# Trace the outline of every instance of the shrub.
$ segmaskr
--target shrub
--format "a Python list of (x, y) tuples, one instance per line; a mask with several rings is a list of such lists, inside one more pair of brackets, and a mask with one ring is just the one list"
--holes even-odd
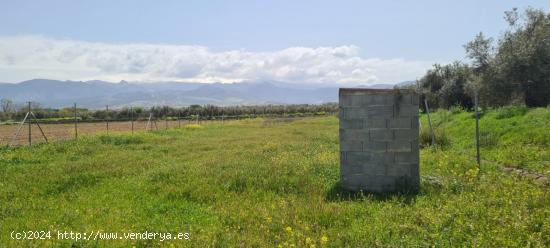
[(467, 111), (465, 109), (465, 108), (459, 105), (454, 105), (449, 108), (449, 110), (452, 114), (456, 114)]
[[(443, 148), (449, 146), (450, 142), (443, 128), (435, 127), (434, 128), (434, 134), (435, 138), (436, 146)], [(424, 147), (428, 147), (431, 146), (432, 140), (430, 131), (429, 126), (423, 126), (420, 130), (419, 138), (420, 146), (424, 148)]]
[(517, 116), (522, 116), (524, 115), (528, 112), (528, 108), (524, 106), (506, 106), (508, 107), (504, 107), (496, 109), (496, 114), (495, 118), (498, 119), (502, 119), (509, 118)]

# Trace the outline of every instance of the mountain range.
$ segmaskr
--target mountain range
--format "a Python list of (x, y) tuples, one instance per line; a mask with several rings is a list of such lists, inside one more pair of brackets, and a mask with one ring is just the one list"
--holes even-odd
[[(157, 105), (180, 106), (212, 104), (221, 106), (236, 105), (283, 104), (317, 104), (338, 101), (338, 90), (341, 86), (334, 84), (325, 84), (321, 85), (288, 83), (273, 81), (266, 81), (231, 83), (215, 83), (209, 84), (199, 83), (166, 82), (144, 83), (123, 81), (116, 83), (95, 80), (91, 81), (63, 81), (43, 79), (35, 79), (16, 83), (0, 83), (0, 98), (10, 99), (18, 105), (28, 101), (38, 102), (42, 107), (58, 108), (70, 106), (76, 102), (79, 107), (92, 108), (103, 108), (106, 104), (113, 108), (118, 108), (126, 106), (137, 106), (148, 107)], [(356, 85), (352, 87), (385, 88), (392, 88), (395, 84), (377, 84), (373, 85)], [(396, 85), (411, 84), (410, 80)]]

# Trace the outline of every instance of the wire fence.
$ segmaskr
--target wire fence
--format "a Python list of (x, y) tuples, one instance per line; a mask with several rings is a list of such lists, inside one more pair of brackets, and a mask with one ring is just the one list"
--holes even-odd
[(36, 118), (30, 103), (27, 109), (27, 114), (22, 119), (0, 124), (0, 146), (17, 146), (51, 142), (51, 141), (77, 139), (83, 136), (88, 136), (98, 134), (107, 134), (111, 132), (125, 132), (129, 133), (160, 130), (166, 129), (183, 127), (190, 124), (198, 124), (202, 125), (212, 123), (218, 123), (223, 124), (228, 122), (246, 119), (263, 118), (288, 118), (335, 115), (335, 112), (313, 113), (265, 113), (248, 115), (220, 115), (216, 116), (212, 115), (203, 116), (199, 115), (175, 116), (164, 116), (158, 117), (154, 116), (153, 112), (145, 112), (138, 114), (132, 115), (128, 118), (122, 118), (112, 119), (108, 117), (102, 119), (82, 120), (75, 105), (72, 118), (55, 119), (55, 120), (50, 119)]

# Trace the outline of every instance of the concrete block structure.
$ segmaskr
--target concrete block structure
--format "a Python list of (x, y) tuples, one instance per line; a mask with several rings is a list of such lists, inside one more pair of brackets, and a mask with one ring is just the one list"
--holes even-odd
[(390, 89), (340, 88), (339, 93), (340, 151), (340, 166), (341, 184), (344, 189), (352, 191), (361, 191), (377, 193), (394, 192), (416, 192), (419, 188), (419, 145), (418, 141), (419, 131), (418, 127), (419, 103), (419, 97), (414, 90)]

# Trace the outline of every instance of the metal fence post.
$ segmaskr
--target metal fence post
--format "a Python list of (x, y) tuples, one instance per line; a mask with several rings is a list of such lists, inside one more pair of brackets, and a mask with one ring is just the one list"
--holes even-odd
[(109, 131), (109, 109), (108, 107), (110, 106), (106, 105), (106, 130), (108, 135)]
[(133, 135), (134, 131), (134, 124), (133, 111), (133, 107), (130, 107), (130, 111), (131, 127), (131, 132)]
[(78, 122), (77, 119), (77, 105), (78, 104), (74, 103), (74, 120), (75, 136), (75, 140), (78, 139), (78, 135), (77, 122)]
[(32, 117), (30, 113), (31, 113), (31, 101), (29, 101), (28, 104), (29, 121), (28, 122), (28, 138), (29, 146), (33, 145), (32, 144), (32, 130), (31, 123)]
[(426, 99), (424, 100), (426, 112), (427, 114), (428, 122), (430, 130), (432, 142), (432, 148), (434, 152), (436, 148), (436, 144), (434, 132), (432, 126), (431, 119), (430, 117), (428, 104)]
[(474, 94), (475, 96), (475, 115), (476, 123), (475, 121), (476, 129), (476, 146), (477, 158), (478, 168), (480, 169), (481, 164), (480, 157), (480, 139), (479, 128), (478, 119), (479, 121), (478, 112), (478, 91), (476, 90)]

